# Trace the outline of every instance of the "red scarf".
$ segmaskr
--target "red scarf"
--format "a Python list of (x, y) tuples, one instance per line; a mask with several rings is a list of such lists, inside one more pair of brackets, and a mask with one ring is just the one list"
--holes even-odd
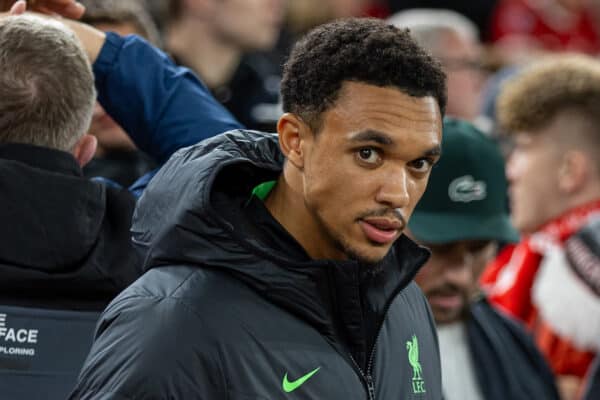
[[(577, 351), (565, 340), (558, 339), (540, 319), (536, 309), (531, 300), (531, 289), (535, 280), (537, 272), (546, 250), (551, 246), (558, 246), (563, 247), (565, 241), (586, 224), (592, 214), (600, 212), (600, 200), (573, 209), (545, 225), (537, 232), (523, 239), (519, 244), (506, 247), (486, 269), (480, 278), (480, 282), (490, 301), (507, 313), (526, 323), (536, 338), (538, 344), (550, 361), (556, 373), (567, 374), (583, 375), (591, 359), (591, 354), (579, 352), (580, 357), (576, 356)], [(575, 367), (564, 364), (566, 358), (569, 364), (576, 363)]]

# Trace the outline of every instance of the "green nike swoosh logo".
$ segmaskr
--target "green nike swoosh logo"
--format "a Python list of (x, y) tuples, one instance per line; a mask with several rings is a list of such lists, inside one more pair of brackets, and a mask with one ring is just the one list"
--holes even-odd
[(286, 371), (282, 383), (282, 387), (285, 392), (288, 393), (292, 392), (301, 386), (309, 379), (319, 371), (321, 367), (319, 367), (298, 379), (292, 382), (288, 381), (288, 376)]

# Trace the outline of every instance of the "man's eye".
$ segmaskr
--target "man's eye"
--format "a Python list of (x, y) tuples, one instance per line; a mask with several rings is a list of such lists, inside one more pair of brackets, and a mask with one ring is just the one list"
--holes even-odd
[(381, 158), (379, 153), (376, 149), (370, 148), (363, 148), (358, 151), (358, 157), (362, 162), (370, 164), (377, 164), (380, 162)]
[(482, 252), (482, 251), (487, 249), (491, 242), (489, 241), (477, 241), (479, 242), (474, 242), (469, 245), (469, 251), (473, 254), (477, 255)]
[(418, 172), (427, 172), (431, 169), (433, 165), (433, 161), (429, 159), (425, 158), (421, 158), (423, 159), (419, 159), (412, 162), (411, 165), (414, 170)]

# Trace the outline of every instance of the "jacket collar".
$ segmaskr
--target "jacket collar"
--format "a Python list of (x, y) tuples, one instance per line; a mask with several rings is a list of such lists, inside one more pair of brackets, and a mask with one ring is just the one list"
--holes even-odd
[(0, 159), (15, 161), (23, 163), (35, 168), (57, 172), (75, 176), (82, 176), (82, 170), (72, 155), (66, 152), (54, 149), (33, 145), (17, 143), (0, 144)]

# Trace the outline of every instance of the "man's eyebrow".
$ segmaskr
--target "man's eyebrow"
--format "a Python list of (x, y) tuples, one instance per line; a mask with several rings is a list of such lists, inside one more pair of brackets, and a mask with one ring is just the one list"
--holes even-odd
[(365, 130), (367, 131), (362, 131), (351, 136), (350, 139), (353, 142), (375, 142), (382, 145), (391, 145), (394, 143), (390, 136), (382, 132), (375, 130)]
[(440, 145), (437, 145), (433, 147), (425, 152), (424, 152), (423, 156), (441, 156), (442, 152), (442, 150)]

